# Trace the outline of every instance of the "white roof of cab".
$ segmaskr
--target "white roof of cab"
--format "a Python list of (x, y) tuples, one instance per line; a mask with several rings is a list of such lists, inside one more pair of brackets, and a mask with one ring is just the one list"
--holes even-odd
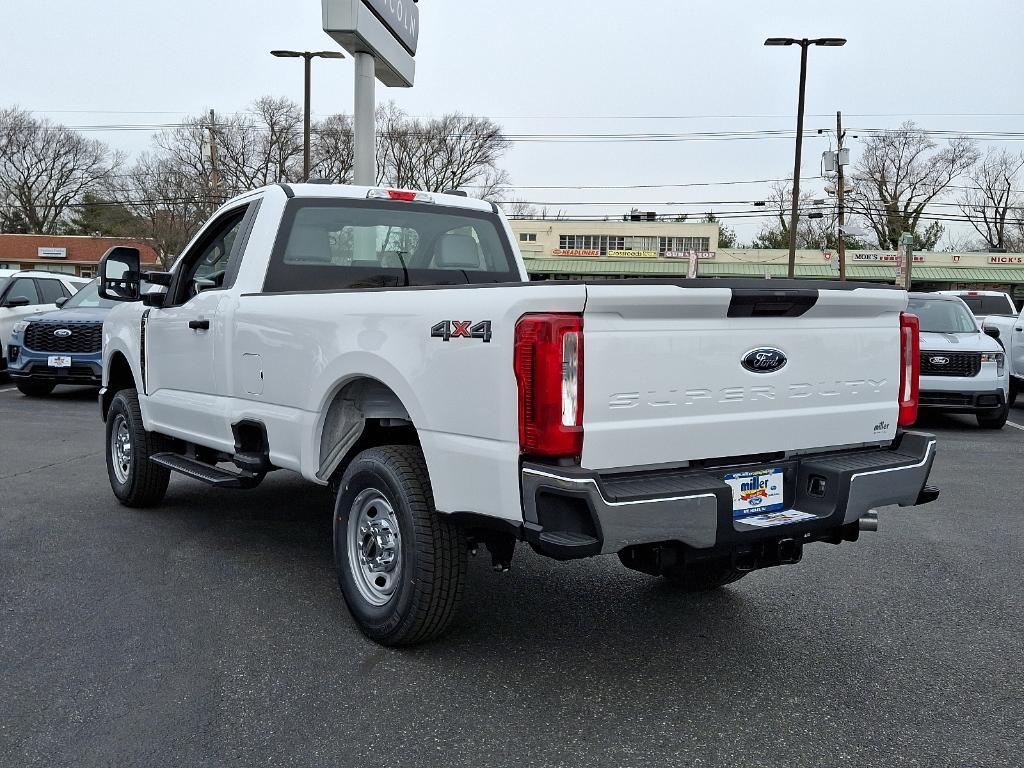
[[(298, 183), (287, 185), (296, 198), (325, 198), (366, 200), (370, 189), (395, 189), (387, 186), (374, 187), (332, 184)], [(434, 204), (449, 207), (488, 212), (493, 210), (493, 206), (490, 202), (474, 198), (432, 192), (420, 191), (433, 197)], [(254, 192), (263, 192), (273, 189), (283, 190), (283, 185), (270, 185)], [(227, 205), (246, 198), (255, 193), (251, 192), (238, 196)], [(416, 190), (401, 190), (405, 191), (418, 191)]]

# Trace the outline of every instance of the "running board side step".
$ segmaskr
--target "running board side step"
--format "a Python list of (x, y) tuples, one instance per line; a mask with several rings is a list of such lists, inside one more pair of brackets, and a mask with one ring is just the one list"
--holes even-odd
[(257, 486), (262, 481), (262, 476), (252, 474), (248, 472), (233, 472), (175, 453), (160, 453), (149, 457), (152, 462), (170, 470), (219, 488), (249, 489)]

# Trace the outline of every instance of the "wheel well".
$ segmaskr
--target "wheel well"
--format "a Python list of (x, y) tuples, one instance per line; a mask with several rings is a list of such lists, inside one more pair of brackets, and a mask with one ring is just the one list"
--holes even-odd
[(358, 453), (369, 448), (384, 445), (419, 445), (419, 438), (408, 411), (395, 392), (378, 380), (364, 377), (346, 383), (337, 391), (327, 408), (321, 436), (318, 477), (334, 482), (339, 480), (350, 462)]
[(116, 352), (111, 358), (106, 388), (101, 405), (103, 419), (105, 420), (113, 399), (120, 390), (137, 388), (130, 365), (123, 354)]

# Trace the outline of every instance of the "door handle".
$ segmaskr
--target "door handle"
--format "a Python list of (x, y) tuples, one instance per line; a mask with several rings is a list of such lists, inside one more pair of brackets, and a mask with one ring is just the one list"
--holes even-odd
[(189, 321), (188, 327), (193, 330), (199, 331), (200, 330), (210, 330), (210, 320), (193, 320)]

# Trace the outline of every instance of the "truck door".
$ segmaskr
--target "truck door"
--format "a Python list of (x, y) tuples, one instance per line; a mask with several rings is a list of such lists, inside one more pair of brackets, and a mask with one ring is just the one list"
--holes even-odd
[(1010, 371), (1014, 373), (1018, 376), (1024, 377), (1024, 312), (1023, 310), (1011, 327), (1011, 341), (1006, 345), (1008, 353), (1011, 357)]
[(208, 224), (200, 235), (189, 247), (180, 261), (164, 307), (151, 309), (144, 324), (145, 362), (145, 400), (148, 419), (155, 429), (185, 439), (208, 444), (222, 442), (227, 448), (233, 444), (226, 401), (224, 361), (228, 359), (226, 346), (229, 337), (224, 328), (226, 309), (232, 299), (230, 291), (237, 273), (245, 238), (257, 205), (250, 202), (226, 211)]

